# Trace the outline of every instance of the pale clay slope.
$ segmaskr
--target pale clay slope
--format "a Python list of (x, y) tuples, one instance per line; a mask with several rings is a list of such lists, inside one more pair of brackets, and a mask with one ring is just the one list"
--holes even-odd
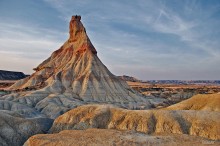
[(215, 140), (220, 140), (220, 112), (198, 111), (189, 110), (187, 111), (180, 111), (158, 110), (129, 110), (117, 108), (105, 105), (85, 105), (74, 109), (60, 116), (55, 120), (51, 129), (50, 128), (50, 133), (55, 133), (59, 132), (63, 130), (69, 130), (95, 128), (108, 129), (127, 130), (131, 130), (145, 133), (149, 134), (158, 133), (165, 133), (186, 134), (204, 137)]
[(44, 117), (46, 118), (46, 116), (35, 109), (28, 106), (24, 104), (19, 103), (5, 100), (1, 100), (3, 101), (0, 101), (0, 111), (3, 110), (12, 111), (17, 113), (18, 114), (23, 116), (27, 118), (31, 118)]
[(151, 136), (141, 133), (137, 133), (130, 131), (124, 131), (100, 129), (88, 129), (86, 130), (65, 130), (57, 134), (40, 134), (33, 136), (26, 141), (24, 145), (25, 146), (53, 146), (57, 145), (62, 146), (114, 146), (144, 146), (142, 145), (149, 146), (204, 146), (208, 146), (206, 145), (215, 146), (219, 146), (220, 142), (218, 141), (212, 141), (198, 137), (185, 135), (171, 134), (169, 136), (165, 135), (157, 135)]
[(0, 145), (3, 146), (16, 146), (23, 145), (23, 144), (29, 137), (33, 135), (42, 133), (46, 133), (49, 128), (51, 127), (53, 120), (45, 118), (37, 118), (27, 119), (23, 116), (20, 115), (15, 112), (3, 110), (0, 110)]
[(90, 41), (87, 35), (84, 27), (80, 20), (82, 18), (80, 17), (73, 16), (70, 22), (70, 30), (69, 32), (70, 36), (68, 40), (46, 60), (42, 62), (39, 66), (35, 68), (35, 73), (28, 77), (17, 82), (8, 89), (11, 90), (32, 90), (28, 91), (18, 92), (0, 97), (0, 99), (16, 102), (27, 105), (32, 108), (34, 108), (47, 116), (53, 119), (71, 109), (84, 104), (95, 103), (102, 103), (113, 104), (120, 107), (131, 109), (147, 109), (151, 108), (152, 104), (157, 104), (164, 101), (161, 99), (154, 99), (151, 97), (145, 97), (135, 91), (128, 86), (126, 82), (112, 74), (98, 58), (96, 50)]
[(170, 106), (164, 109), (173, 110), (198, 110), (215, 111), (220, 111), (220, 94), (200, 94), (193, 96), (193, 97), (176, 104)]

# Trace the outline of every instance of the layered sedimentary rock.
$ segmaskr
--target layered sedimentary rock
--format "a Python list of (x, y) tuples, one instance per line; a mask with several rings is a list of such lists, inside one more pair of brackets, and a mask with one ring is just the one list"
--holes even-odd
[(73, 16), (70, 22), (70, 32), (69, 30), (70, 37), (64, 44), (61, 48), (54, 52), (53, 52), (51, 56), (34, 69), (36, 72), (29, 77), (14, 84), (10, 89), (23, 89), (31, 87), (36, 88), (42, 88), (46, 91), (52, 93), (69, 93), (78, 98), (84, 101), (101, 101), (124, 102), (146, 101), (127, 85), (126, 82), (117, 77), (110, 72), (98, 58), (96, 49), (95, 49), (87, 35), (85, 29), (80, 21), (81, 17), (79, 16)]
[(204, 137), (215, 140), (220, 140), (220, 120), (220, 112), (196, 111), (179, 111), (157, 110), (129, 110), (118, 108), (113, 107), (105, 105), (85, 105), (74, 109), (60, 116), (55, 120), (51, 129), (50, 128), (50, 133), (55, 133), (59, 132), (63, 130), (81, 130), (91, 128), (111, 129), (124, 130), (130, 130), (149, 134), (158, 133), (165, 133), (169, 134), (173, 133), (178, 134), (186, 134)]
[(52, 146), (56, 145), (63, 146), (95, 146), (127, 146), (129, 145), (140, 146), (144, 145), (149, 146), (175, 146), (179, 145), (190, 146), (194, 145), (205, 146), (209, 145), (214, 146), (219, 146), (220, 142), (216, 141), (212, 141), (198, 137), (194, 136), (182, 135), (175, 134), (165, 135), (154, 135), (152, 136), (141, 133), (137, 133), (133, 131), (124, 131), (101, 129), (89, 129), (85, 130), (65, 130), (57, 134), (40, 134), (33, 136), (27, 140), (24, 146)]
[(216, 111), (220, 112), (220, 94), (199, 94), (194, 96), (189, 99), (185, 100), (181, 102), (170, 106), (164, 109), (173, 110), (201, 110), (212, 111)]

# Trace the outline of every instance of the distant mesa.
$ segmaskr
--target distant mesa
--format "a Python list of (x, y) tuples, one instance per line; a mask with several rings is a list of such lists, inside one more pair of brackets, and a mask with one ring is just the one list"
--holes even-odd
[(142, 81), (136, 78), (131, 76), (124, 75), (122, 76), (117, 76), (123, 80), (127, 81), (136, 82), (140, 82)]
[(28, 76), (29, 75), (26, 75), (22, 72), (12, 71), (0, 70), (0, 80), (17, 80), (22, 79)]

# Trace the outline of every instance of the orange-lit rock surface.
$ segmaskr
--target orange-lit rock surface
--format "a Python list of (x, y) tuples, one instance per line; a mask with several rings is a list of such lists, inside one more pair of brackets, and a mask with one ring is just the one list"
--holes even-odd
[(170, 106), (165, 109), (172, 110), (198, 110), (215, 111), (220, 112), (220, 94), (199, 94), (194, 96), (189, 99), (185, 100), (181, 102)]
[(158, 133), (165, 133), (169, 134), (173, 133), (178, 134), (186, 134), (204, 137), (215, 140), (220, 140), (220, 112), (198, 111), (188, 111), (190, 110), (182, 111), (156, 110), (128, 110), (105, 105), (85, 105), (74, 109), (58, 117), (54, 122), (50, 132), (53, 133), (59, 132), (63, 130), (85, 129), (92, 128), (110, 129), (125, 130), (130, 130), (149, 134)]
[(218, 146), (220, 143), (219, 141), (215, 141), (209, 140), (194, 136), (182, 135), (177, 134), (163, 135), (153, 135), (153, 136), (141, 133), (137, 133), (130, 131), (124, 131), (100, 129), (88, 129), (86, 130), (65, 130), (57, 134), (40, 134), (33, 136), (27, 140), (24, 146), (52, 146), (56, 145), (63, 146), (115, 146), (140, 146), (144, 145), (149, 146), (208, 146), (206, 145), (214, 146)]

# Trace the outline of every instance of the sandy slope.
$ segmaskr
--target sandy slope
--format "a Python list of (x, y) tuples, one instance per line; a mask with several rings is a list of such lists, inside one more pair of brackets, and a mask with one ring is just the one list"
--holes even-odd
[(168, 133), (185, 134), (194, 135), (216, 140), (220, 138), (220, 112), (198, 111), (180, 111), (158, 110), (127, 110), (113, 107), (105, 105), (85, 105), (74, 109), (58, 117), (54, 122), (50, 132), (53, 133), (59, 132), (63, 130), (83, 129), (94, 128), (110, 129), (125, 130), (131, 130), (145, 133), (149, 134), (158, 133)]
[(137, 133), (130, 131), (124, 131), (100, 129), (88, 129), (86, 130), (65, 130), (57, 134), (40, 134), (33, 136), (30, 138), (28, 140), (24, 145), (25, 146), (52, 146), (56, 145), (63, 146), (115, 146), (126, 146), (130, 145), (137, 146), (141, 145), (152, 146), (178, 146), (176, 145), (183, 146), (181, 145), (188, 146), (192, 146), (192, 145), (196, 146), (200, 145), (201, 146), (205, 146), (209, 145), (212, 146), (216, 146), (220, 144), (220, 142), (214, 141), (209, 140), (194, 136), (171, 134), (169, 136), (165, 135), (156, 135), (152, 136), (141, 133)]
[(220, 111), (220, 94), (198, 94), (189, 99), (185, 100), (181, 102), (170, 106), (165, 109), (172, 110), (198, 110), (215, 111)]

